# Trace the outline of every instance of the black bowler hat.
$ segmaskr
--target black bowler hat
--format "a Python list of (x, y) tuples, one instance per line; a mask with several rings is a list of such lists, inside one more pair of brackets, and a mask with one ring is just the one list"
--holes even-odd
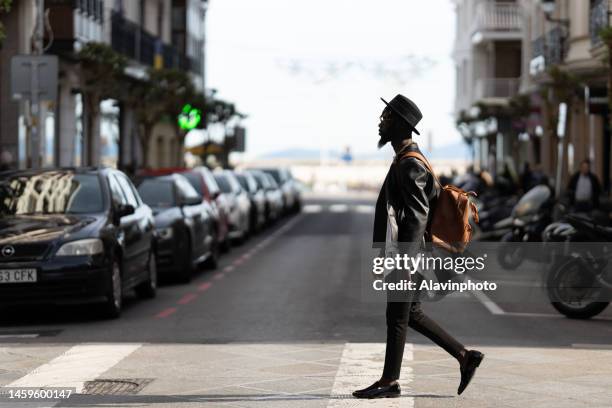
[(415, 103), (408, 98), (398, 93), (390, 102), (385, 101), (381, 96), (382, 101), (409, 124), (417, 135), (420, 135), (419, 131), (416, 128), (416, 126), (423, 116), (421, 112)]

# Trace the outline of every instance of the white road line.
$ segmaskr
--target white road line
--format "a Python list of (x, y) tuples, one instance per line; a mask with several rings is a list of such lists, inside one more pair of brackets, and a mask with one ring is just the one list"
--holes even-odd
[(384, 363), (385, 343), (347, 343), (344, 348), (338, 370), (335, 377), (330, 399), (327, 408), (368, 407), (390, 407), (414, 408), (414, 398), (409, 396), (409, 387), (413, 378), (412, 369), (410, 363), (414, 358), (412, 344), (406, 343), (400, 379), (400, 384), (402, 388), (402, 398), (366, 400), (355, 399), (351, 394), (355, 390), (367, 387), (380, 378)]
[(472, 293), (476, 298), (478, 300), (494, 315), (504, 315), (507, 313), (494, 302), (482, 291), (477, 290), (473, 290)]
[(551, 318), (564, 318), (566, 317), (560, 314), (544, 313), (517, 312), (504, 312), (504, 315), (508, 316), (525, 317)]
[(318, 213), (322, 211), (322, 205), (310, 204), (308, 205), (304, 205), (302, 208), (302, 212), (307, 213)]
[(39, 334), (35, 333), (25, 333), (23, 334), (4, 334), (0, 335), (0, 339), (13, 338), (35, 338), (39, 337)]
[(570, 346), (574, 348), (591, 349), (597, 349), (608, 350), (612, 349), (612, 345), (608, 344), (598, 344), (578, 343), (574, 343)]
[(374, 211), (375, 207), (372, 205), (356, 205), (355, 207), (354, 205), (354, 210), (358, 213), (374, 213)]
[(88, 344), (74, 346), (58, 357), (40, 366), (24, 376), (9, 384), (5, 387), (57, 387), (76, 388), (77, 393), (82, 393), (85, 382), (93, 380), (114, 366), (126, 357), (141, 347), (141, 344)]
[(329, 206), (329, 210), (332, 212), (336, 213), (347, 212), (349, 207), (345, 204), (334, 204)]

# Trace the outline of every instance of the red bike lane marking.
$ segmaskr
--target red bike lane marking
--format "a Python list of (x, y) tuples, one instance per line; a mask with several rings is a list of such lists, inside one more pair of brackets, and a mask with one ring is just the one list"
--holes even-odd
[(198, 295), (193, 293), (189, 293), (185, 295), (177, 302), (182, 305), (189, 303), (198, 297)]
[(171, 307), (162, 311), (155, 316), (157, 318), (165, 318), (173, 314), (174, 313), (178, 310), (176, 307)]
[(197, 290), (201, 292), (208, 290), (212, 285), (212, 283), (210, 282), (204, 282), (198, 286)]

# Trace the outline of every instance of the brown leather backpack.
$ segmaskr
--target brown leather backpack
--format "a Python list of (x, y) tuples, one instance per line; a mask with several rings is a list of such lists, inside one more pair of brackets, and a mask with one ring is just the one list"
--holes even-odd
[(470, 224), (470, 214), (473, 218), (474, 222), (478, 223), (478, 212), (476, 206), (469, 198), (470, 195), (477, 196), (474, 191), (466, 192), (459, 188), (453, 185), (448, 185), (442, 186), (439, 180), (427, 159), (421, 154), (417, 152), (411, 151), (404, 154), (402, 157), (413, 157), (422, 162), (431, 173), (438, 184), (442, 188), (438, 196), (435, 210), (431, 220), (428, 232), (430, 240), (434, 245), (455, 253), (462, 253), (472, 237), (472, 228)]

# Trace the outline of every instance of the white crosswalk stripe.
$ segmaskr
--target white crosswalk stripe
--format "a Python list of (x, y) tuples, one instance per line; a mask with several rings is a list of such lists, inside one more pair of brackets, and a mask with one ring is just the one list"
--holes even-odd
[(355, 212), (360, 213), (365, 213), (367, 214), (374, 213), (375, 207), (372, 205), (355, 205), (354, 208)]
[(337, 213), (347, 212), (349, 208), (349, 206), (345, 204), (334, 204), (329, 206), (329, 211)]
[(304, 205), (302, 209), (303, 212), (306, 213), (318, 213), (322, 211), (323, 209), (322, 205), (310, 204), (308, 205)]
[(374, 213), (375, 208), (373, 205), (357, 204), (359, 205), (336, 204), (325, 205), (314, 204), (303, 205), (302, 212), (309, 214), (325, 212), (339, 213), (352, 212), (363, 214), (370, 214)]
[(385, 343), (347, 343), (343, 351), (338, 371), (335, 377), (328, 408), (365, 407), (414, 408), (414, 398), (405, 395), (413, 378), (412, 369), (409, 362), (413, 360), (413, 345), (406, 343), (400, 379), (400, 385), (404, 394), (402, 398), (368, 400), (354, 399), (350, 394), (355, 390), (364, 388), (380, 378), (385, 351)]
[(87, 344), (74, 346), (58, 357), (40, 366), (24, 376), (10, 383), (5, 387), (55, 387), (76, 388), (77, 393), (82, 393), (85, 382), (93, 380), (139, 348), (142, 344)]

